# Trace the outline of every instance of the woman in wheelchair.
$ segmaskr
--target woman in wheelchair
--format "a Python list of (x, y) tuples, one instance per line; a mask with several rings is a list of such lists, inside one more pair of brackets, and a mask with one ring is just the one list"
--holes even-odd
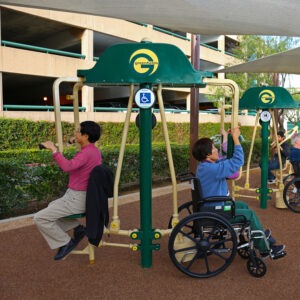
[[(201, 184), (202, 193), (204, 198), (215, 196), (228, 196), (229, 192), (226, 179), (231, 175), (237, 172), (244, 163), (244, 156), (243, 149), (239, 142), (240, 128), (232, 128), (230, 133), (231, 133), (234, 145), (234, 150), (233, 157), (229, 159), (219, 159), (218, 149), (213, 144), (212, 140), (208, 138), (200, 138), (194, 145), (192, 151), (194, 158), (200, 162), (197, 168), (196, 175)], [(260, 252), (262, 256), (271, 254), (273, 258), (278, 258), (284, 256), (285, 245), (275, 245), (275, 239), (271, 236), (271, 232), (268, 228), (265, 232), (255, 212), (251, 210), (245, 202), (237, 201), (235, 203), (235, 211), (236, 215), (243, 215), (249, 221), (251, 230), (264, 231), (266, 239), (261, 238), (254, 239), (254, 245)], [(215, 201), (211, 203), (206, 203), (203, 205), (218, 205)], [(265, 240), (269, 243), (269, 252)], [(225, 204), (222, 201), (219, 205)]]

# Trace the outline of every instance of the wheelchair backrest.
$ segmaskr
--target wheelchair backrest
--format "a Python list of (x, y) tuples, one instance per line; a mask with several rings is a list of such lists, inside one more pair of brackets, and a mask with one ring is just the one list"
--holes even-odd
[(191, 179), (191, 190), (193, 207), (193, 211), (195, 212), (199, 212), (200, 210), (200, 206), (204, 203), (202, 190), (200, 182), (198, 178), (196, 177), (195, 177)]
[(295, 176), (300, 176), (300, 161), (292, 161), (291, 163), (293, 167), (294, 173), (297, 175)]

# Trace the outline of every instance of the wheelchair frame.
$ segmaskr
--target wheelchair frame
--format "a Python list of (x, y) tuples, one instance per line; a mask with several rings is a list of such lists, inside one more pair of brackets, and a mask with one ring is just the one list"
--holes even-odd
[[(215, 197), (203, 198), (201, 186), (199, 179), (193, 174), (188, 173), (179, 179), (182, 181), (190, 181), (191, 185), (192, 201), (185, 203), (179, 207), (178, 212), (180, 215), (187, 214), (172, 230), (169, 241), (169, 254), (172, 261), (179, 270), (189, 276), (196, 278), (207, 278), (215, 276), (224, 271), (232, 262), (237, 252), (241, 258), (247, 259), (247, 268), (249, 273), (255, 277), (261, 277), (266, 274), (267, 268), (264, 261), (267, 257), (274, 258), (272, 254), (264, 232), (257, 230), (251, 230), (248, 220), (242, 215), (235, 215), (235, 201), (230, 197)], [(267, 250), (266, 255), (258, 257), (254, 245), (254, 239), (263, 239), (266, 245)], [(171, 228), (172, 221), (171, 217), (169, 224)], [(210, 206), (203, 205), (211, 202)], [(224, 201), (224, 206), (219, 204)], [(230, 202), (230, 209), (227, 207)], [(216, 205), (211, 205), (212, 203), (216, 203)], [(232, 222), (234, 218), (236, 221)]]
[(296, 213), (300, 213), (300, 162), (291, 162), (293, 169), (294, 172), (286, 176), (283, 180), (283, 182), (285, 185), (283, 192), (283, 199), (286, 206), (292, 211)]

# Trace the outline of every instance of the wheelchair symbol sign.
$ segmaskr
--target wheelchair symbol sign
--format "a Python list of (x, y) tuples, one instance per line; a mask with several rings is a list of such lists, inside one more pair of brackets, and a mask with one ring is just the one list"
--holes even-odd
[(155, 101), (155, 96), (151, 89), (141, 89), (137, 91), (135, 95), (135, 101), (138, 107), (141, 108), (148, 108), (152, 107)]
[(260, 117), (260, 118), (262, 122), (266, 122), (270, 121), (271, 117), (271, 115), (269, 111), (262, 111)]

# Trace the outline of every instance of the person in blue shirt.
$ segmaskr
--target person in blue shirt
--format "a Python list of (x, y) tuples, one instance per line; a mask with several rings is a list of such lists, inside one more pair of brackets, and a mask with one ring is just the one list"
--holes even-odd
[[(272, 170), (280, 169), (279, 158), (277, 151), (277, 146), (275, 140), (271, 145), (271, 150), (272, 156), (270, 160), (268, 162), (268, 183), (273, 185), (276, 181), (276, 177), (273, 173)], [(288, 144), (285, 140), (284, 142), (285, 136), (283, 131), (278, 131), (277, 134), (278, 142), (281, 143), (280, 147), (280, 151), (281, 155), (282, 165), (285, 165), (286, 160), (289, 155), (289, 146)]]
[[(193, 145), (192, 152), (194, 158), (200, 162), (197, 168), (196, 175), (200, 182), (204, 199), (205, 198), (215, 196), (225, 196), (229, 195), (229, 191), (226, 178), (238, 171), (244, 163), (244, 156), (243, 149), (240, 143), (239, 137), (240, 133), (239, 127), (230, 129), (234, 145), (234, 152), (232, 158), (228, 159), (219, 159), (219, 154), (218, 150), (214, 145), (211, 139), (207, 138), (201, 138)], [(262, 226), (257, 216), (253, 210), (251, 210), (245, 202), (237, 201), (235, 203), (236, 211), (235, 209), (236, 215), (244, 215), (249, 222), (252, 230), (257, 230), (264, 231)], [(286, 247), (283, 245), (275, 245), (275, 241), (270, 234), (269, 228), (265, 233), (268, 239), (272, 253), (279, 256)], [(263, 255), (267, 249), (263, 239), (255, 239), (255, 245), (259, 250)]]
[(292, 137), (292, 146), (290, 150), (290, 159), (291, 163), (294, 162), (299, 162), (300, 160), (300, 134), (297, 134)]
[[(292, 137), (292, 146), (290, 150), (290, 161), (293, 167), (294, 171), (294, 174), (295, 172), (297, 176), (300, 176), (300, 134), (298, 133)], [(297, 190), (296, 189), (295, 187), (295, 193)]]

